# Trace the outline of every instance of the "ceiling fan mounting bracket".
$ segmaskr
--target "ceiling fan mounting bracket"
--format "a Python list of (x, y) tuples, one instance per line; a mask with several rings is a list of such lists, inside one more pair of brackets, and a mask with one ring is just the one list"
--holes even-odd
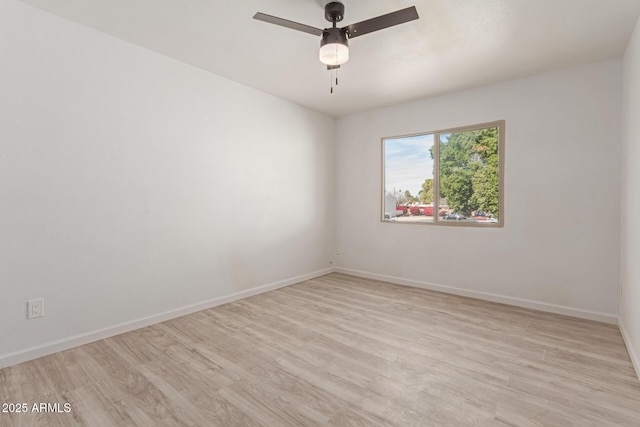
[(344, 17), (344, 13), (345, 9), (344, 5), (340, 2), (330, 2), (325, 5), (325, 16), (326, 20), (333, 23), (342, 21)]

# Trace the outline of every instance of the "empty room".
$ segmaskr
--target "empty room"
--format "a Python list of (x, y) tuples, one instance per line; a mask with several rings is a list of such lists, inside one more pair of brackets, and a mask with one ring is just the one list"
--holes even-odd
[(0, 427), (53, 426), (640, 426), (640, 169), (640, 0), (340, 0), (246, 0), (0, 0)]

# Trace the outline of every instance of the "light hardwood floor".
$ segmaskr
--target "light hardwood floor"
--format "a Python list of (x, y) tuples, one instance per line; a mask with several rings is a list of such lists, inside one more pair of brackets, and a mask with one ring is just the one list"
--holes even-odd
[(0, 370), (0, 402), (70, 402), (71, 413), (0, 414), (1, 426), (259, 426), (349, 425), (446, 426), (640, 426), (640, 386), (618, 330), (615, 326), (337, 274), (333, 274)]

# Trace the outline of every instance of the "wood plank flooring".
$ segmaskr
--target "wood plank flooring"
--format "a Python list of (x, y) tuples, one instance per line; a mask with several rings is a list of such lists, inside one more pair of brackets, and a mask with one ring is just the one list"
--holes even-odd
[(0, 370), (0, 403), (40, 403), (70, 403), (70, 413), (0, 413), (0, 426), (342, 426), (640, 426), (640, 385), (616, 326), (337, 274), (330, 275), (197, 313), (8, 368)]

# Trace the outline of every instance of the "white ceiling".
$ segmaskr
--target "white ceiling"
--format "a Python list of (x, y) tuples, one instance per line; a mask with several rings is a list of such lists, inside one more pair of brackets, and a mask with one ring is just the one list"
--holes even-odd
[(640, 9), (639, 0), (343, 0), (346, 10), (343, 26), (413, 5), (417, 7), (421, 19), (353, 39), (350, 43), (350, 61), (339, 71), (339, 87), (330, 95), (330, 74), (318, 59), (319, 37), (251, 19), (257, 11), (321, 28), (330, 26), (324, 19), (323, 0), (20, 0), (26, 3), (165, 55), (263, 91), (336, 117), (410, 100), (478, 86), (537, 73), (610, 58), (622, 56)]

